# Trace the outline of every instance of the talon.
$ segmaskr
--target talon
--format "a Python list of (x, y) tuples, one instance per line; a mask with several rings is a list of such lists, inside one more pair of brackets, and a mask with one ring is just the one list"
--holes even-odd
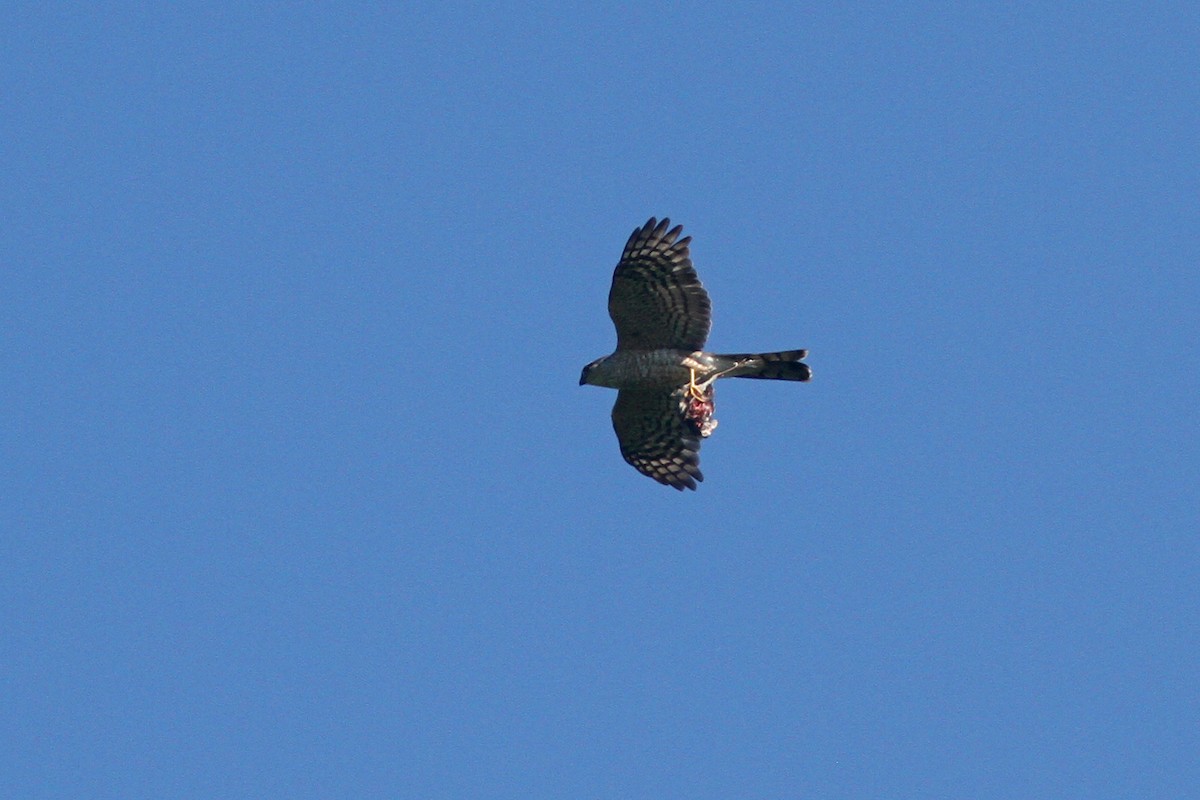
[(705, 400), (707, 385), (698, 385), (695, 380), (695, 376), (696, 372), (694, 368), (689, 369), (690, 375), (688, 389), (690, 396), (698, 400)]

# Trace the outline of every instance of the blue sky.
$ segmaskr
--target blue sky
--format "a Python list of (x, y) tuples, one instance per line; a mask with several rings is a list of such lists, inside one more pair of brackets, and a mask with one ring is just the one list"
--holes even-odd
[[(1200, 14), (1182, 4), (815, 4), (242, 5), (92, 6), (13, 3), (0, 15), (2, 332), (0, 544), (0, 795), (24, 798), (844, 798), (1183, 797), (1200, 784), (1200, 416), (1196, 404), (1200, 234)], [(811, 348), (812, 384), (724, 382), (699, 492), (680, 494), (638, 475), (621, 460), (608, 422), (612, 392), (576, 385), (580, 367), (614, 345), (605, 305), (611, 270), (630, 231), (653, 214), (683, 224), (714, 306), (713, 350)]]

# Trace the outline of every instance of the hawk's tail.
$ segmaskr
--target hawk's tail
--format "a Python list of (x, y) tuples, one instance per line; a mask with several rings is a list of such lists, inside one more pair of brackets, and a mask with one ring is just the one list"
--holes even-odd
[(725, 373), (730, 377), (807, 382), (813, 377), (810, 367), (801, 360), (807, 356), (807, 350), (792, 350), (771, 353), (749, 354), (722, 354), (716, 358), (734, 362), (734, 366)]

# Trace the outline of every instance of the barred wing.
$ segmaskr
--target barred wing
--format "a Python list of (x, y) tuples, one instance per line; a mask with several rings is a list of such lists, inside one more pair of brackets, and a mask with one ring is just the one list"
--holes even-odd
[(688, 247), (692, 237), (678, 238), (682, 228), (678, 226), (668, 230), (669, 218), (658, 222), (651, 218), (646, 224), (632, 233), (615, 271), (609, 297), (609, 312), (617, 331), (617, 349), (644, 349), (673, 348), (691, 351), (702, 349), (711, 327), (711, 302), (692, 265)]
[(659, 482), (682, 491), (685, 487), (694, 490), (703, 478), (699, 465), (700, 433), (688, 424), (681, 408), (679, 391), (623, 389), (619, 391), (612, 413), (612, 421), (623, 458), (636, 469)]

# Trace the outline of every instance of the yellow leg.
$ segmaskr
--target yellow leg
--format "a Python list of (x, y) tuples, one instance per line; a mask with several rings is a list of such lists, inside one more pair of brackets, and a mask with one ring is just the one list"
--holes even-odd
[(695, 375), (696, 371), (693, 367), (690, 371), (690, 378), (688, 387), (689, 393), (692, 397), (698, 400), (704, 400), (707, 387), (708, 384), (698, 385), (695, 380)]

